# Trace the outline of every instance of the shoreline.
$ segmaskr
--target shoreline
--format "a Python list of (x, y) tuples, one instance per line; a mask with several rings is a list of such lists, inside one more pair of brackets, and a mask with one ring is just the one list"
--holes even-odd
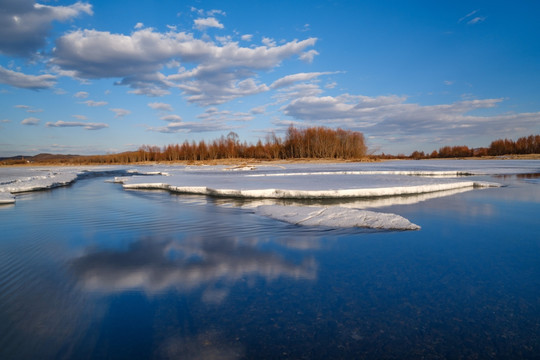
[(343, 163), (367, 163), (410, 160), (420, 161), (441, 160), (448, 160), (446, 161), (458, 160), (540, 160), (540, 154), (525, 154), (523, 155), (510, 155), (494, 156), (474, 157), (440, 158), (413, 159), (407, 158), (396, 158), (382, 159), (369, 157), (358, 159), (327, 159), (323, 158), (319, 159), (302, 158), (284, 159), (250, 159), (238, 158), (205, 160), (175, 161), (152, 161), (119, 163), (78, 163), (54, 162), (36, 162), (9, 164), (0, 163), (0, 167), (21, 167), (44, 166), (72, 167), (85, 166), (115, 166), (166, 165), (199, 166), (227, 165), (246, 166), (257, 164), (320, 164)]

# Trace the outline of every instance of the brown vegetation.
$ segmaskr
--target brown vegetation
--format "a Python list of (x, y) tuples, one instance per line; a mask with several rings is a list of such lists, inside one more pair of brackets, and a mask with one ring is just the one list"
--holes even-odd
[(438, 158), (456, 158), (479, 157), (492, 156), (515, 155), (536, 154), (540, 154), (540, 135), (531, 135), (527, 137), (522, 137), (515, 141), (508, 139), (501, 139), (493, 141), (488, 148), (477, 148), (473, 149), (466, 146), (447, 146), (441, 147), (438, 151), (434, 151), (430, 154), (424, 154), (424, 152), (418, 151), (414, 151), (408, 158), (415, 159)]

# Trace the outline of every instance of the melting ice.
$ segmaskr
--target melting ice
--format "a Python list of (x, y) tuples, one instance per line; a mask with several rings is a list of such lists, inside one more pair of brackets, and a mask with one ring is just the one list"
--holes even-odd
[[(176, 193), (205, 195), (227, 199), (250, 199), (253, 203), (244, 207), (257, 214), (304, 226), (349, 227), (363, 227), (383, 229), (418, 229), (419, 227), (398, 215), (362, 210), (390, 204), (404, 204), (427, 200), (432, 197), (446, 196), (480, 187), (499, 186), (499, 184), (479, 181), (477, 176), (540, 173), (540, 161), (500, 161), (446, 161), (401, 161), (374, 163), (300, 164), (260, 164), (240, 166), (167, 166), (163, 165), (141, 166), (134, 169), (120, 166), (102, 167), (0, 168), (0, 203), (13, 203), (15, 199), (13, 195), (21, 192), (52, 188), (66, 185), (86, 176), (102, 175), (117, 176), (114, 181), (122, 184), (126, 190), (147, 189), (164, 189)], [(307, 206), (301, 203), (301, 199), (319, 200), (324, 199), (334, 199), (334, 205)], [(283, 205), (285, 199), (290, 202)]]

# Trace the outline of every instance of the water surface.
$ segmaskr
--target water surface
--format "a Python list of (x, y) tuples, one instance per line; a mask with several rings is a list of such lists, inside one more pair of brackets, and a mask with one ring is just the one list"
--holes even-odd
[(486, 177), (486, 180), (504, 182), (506, 187), (469, 191), (413, 204), (378, 207), (377, 211), (394, 212), (423, 227), (420, 231), (402, 232), (305, 228), (259, 217), (224, 200), (198, 196), (180, 196), (158, 191), (127, 191), (98, 177), (81, 180), (68, 187), (19, 195), (15, 206), (0, 206), (0, 359), (155, 359), (336, 358), (431, 358), (537, 358), (540, 348), (540, 197), (538, 176)]

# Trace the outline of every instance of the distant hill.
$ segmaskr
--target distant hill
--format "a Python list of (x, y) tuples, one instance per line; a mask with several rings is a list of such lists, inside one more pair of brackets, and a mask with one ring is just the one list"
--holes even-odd
[(20, 155), (9, 157), (0, 157), (0, 161), (19, 161), (38, 162), (59, 161), (63, 160), (67, 160), (75, 158), (80, 157), (80, 155), (65, 154), (57, 154), (42, 153), (32, 156), (26, 156)]

